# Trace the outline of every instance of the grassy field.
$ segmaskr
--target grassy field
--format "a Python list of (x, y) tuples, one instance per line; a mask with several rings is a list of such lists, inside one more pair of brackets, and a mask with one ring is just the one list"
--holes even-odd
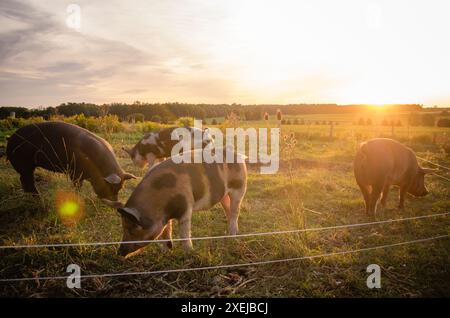
[[(450, 295), (450, 239), (433, 241), (364, 252), (274, 264), (180, 273), (83, 279), (81, 289), (68, 289), (65, 280), (55, 280), (0, 283), (0, 297), (52, 297), (56, 296), (79, 297), (346, 297), (429, 297)], [(261, 175), (255, 167), (250, 167), (248, 189), (240, 215), (240, 234), (330, 226), (450, 212), (449, 182), (432, 175), (425, 177), (430, 194), (423, 198), (407, 197), (405, 211), (396, 210), (397, 190), (392, 190), (387, 209), (370, 218), (365, 215), (362, 197), (353, 177), (352, 160), (358, 143), (364, 139), (392, 134), (390, 127), (361, 127), (343, 123), (335, 127), (330, 139), (328, 125), (291, 125), (282, 127), (282, 134), (295, 133), (297, 143), (293, 149), (282, 152), (280, 172), (273, 175)], [(194, 251), (188, 255), (184, 254), (180, 243), (175, 242), (173, 250), (163, 252), (159, 244), (151, 244), (139, 255), (126, 259), (116, 255), (116, 246), (22, 249), (0, 250), (0, 278), (51, 276), (66, 276), (66, 267), (72, 263), (80, 265), (83, 275), (161, 270), (244, 263), (309, 256), (357, 249), (449, 234), (450, 220), (448, 216), (362, 227), (292, 234), (198, 241), (194, 241)], [(75, 225), (66, 225), (55, 209), (55, 198), (63, 191), (75, 191), (64, 176), (38, 169), (37, 182), (42, 198), (38, 200), (22, 192), (17, 174), (3, 156), (0, 161), (0, 245), (120, 241), (122, 230), (118, 213), (100, 202), (94, 194), (90, 185), (85, 183), (79, 194), (84, 204), (83, 215)], [(450, 163), (448, 140), (450, 129), (414, 127), (407, 132), (405, 127), (396, 127), (395, 137), (410, 145), (419, 156), (448, 167)], [(226, 235), (226, 221), (220, 205), (193, 215), (192, 237)], [(125, 170), (141, 177), (145, 171), (134, 167), (125, 153), (119, 149), (124, 145), (131, 145), (141, 137), (142, 133), (117, 133), (107, 136)], [(368, 289), (366, 266), (376, 263), (382, 268), (380, 289)], [(140, 180), (131, 180), (120, 194), (122, 202), (126, 200)], [(261, 121), (240, 123), (245, 127), (262, 127), (267, 124)], [(450, 173), (440, 169), (439, 175), (450, 178)], [(173, 235), (179, 237), (176, 226)], [(275, 127), (273, 119), (269, 124)], [(320, 212), (308, 211), (302, 207)]]

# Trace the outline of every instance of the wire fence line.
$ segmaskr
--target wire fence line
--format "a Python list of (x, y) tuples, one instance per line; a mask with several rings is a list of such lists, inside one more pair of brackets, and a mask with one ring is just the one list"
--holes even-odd
[[(233, 236), (229, 235), (194, 237), (190, 239), (198, 241), (203, 240), (223, 239), (236, 238), (251, 237), (299, 233), (308, 232), (323, 231), (337, 229), (354, 228), (375, 225), (406, 221), (417, 220), (435, 217), (442, 217), (450, 215), (450, 212), (445, 213), (440, 213), (404, 218), (384, 220), (371, 222), (349, 224), (312, 228), (299, 229), (276, 231), (239, 234)], [(127, 244), (159, 243), (161, 243), (172, 241), (185, 241), (185, 238), (173, 238), (172, 240), (168, 239), (147, 240), (135, 241), (123, 241), (101, 242), (75, 243), (35, 244), (37, 245), (16, 245), (0, 246), (0, 250), (11, 249), (36, 248), (67, 247), (96, 246)]]
[(436, 176), (442, 179), (450, 182), (450, 179), (441, 175), (434, 173), (431, 174), (435, 176)]
[[(443, 166), (439, 164), (433, 162), (421, 157), (417, 156), (415, 156), (419, 159), (423, 161), (445, 170), (450, 171), (450, 168)], [(449, 182), (450, 182), (450, 178), (445, 177), (436, 173), (431, 173), (434, 175), (440, 178)]]
[[(70, 276), (72, 278), (78, 278), (82, 279), (93, 278), (105, 278), (127, 276), (154, 275), (156, 274), (175, 273), (190, 272), (208, 270), (225, 269), (230, 268), (245, 267), (281, 263), (304, 260), (310, 260), (318, 258), (328, 257), (362, 252), (407, 245), (441, 239), (448, 238), (450, 234), (431, 237), (395, 243), (344, 251), (334, 252), (299, 257), (262, 261), (233, 264), (198, 267), (149, 271), (133, 272), (106, 273), (104, 274), (92, 274), (76, 276)], [(69, 276), (44, 276), (42, 277), (35, 277), (13, 278), (0, 279), (0, 281), (5, 283), (10, 282), (38, 281), (47, 280), (66, 280)]]
[(446, 167), (441, 165), (428, 160), (427, 159), (416, 156), (417, 158), (421, 160), (429, 163), (435, 166), (439, 167), (448, 171), (450, 171), (450, 168)]

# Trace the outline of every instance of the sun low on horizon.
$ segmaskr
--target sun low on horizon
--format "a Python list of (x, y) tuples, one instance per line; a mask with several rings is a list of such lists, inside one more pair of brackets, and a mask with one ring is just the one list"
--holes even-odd
[(322, 0), (312, 2), (298, 1), (252, 0), (240, 1), (234, 0), (217, 2), (194, 0), (172, 2), (150, 1), (92, 3), (88, 1), (78, 1), (79, 25), (74, 29), (68, 22), (74, 13), (64, 1), (20, 1), (4, 0), (0, 5), (0, 22), (6, 27), (1, 31), (0, 70), (1, 105), (27, 106), (54, 105), (70, 101), (85, 101), (98, 103), (143, 101), (152, 102), (225, 103), (260, 104), (268, 103), (285, 104), (291, 103), (386, 104), (417, 103), (426, 106), (448, 106), (450, 102), (450, 43), (447, 39), (450, 21), (446, 16), (450, 8), (449, 1), (404, 1), (348, 0), (339, 2)]

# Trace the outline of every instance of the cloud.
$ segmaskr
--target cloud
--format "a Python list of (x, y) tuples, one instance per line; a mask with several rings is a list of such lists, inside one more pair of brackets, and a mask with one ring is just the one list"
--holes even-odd
[(69, 2), (57, 0), (1, 0), (0, 8), (0, 105), (34, 106), (41, 105), (56, 105), (67, 101), (112, 102), (132, 102), (136, 100), (151, 102), (181, 101), (188, 102), (233, 103), (366, 102), (372, 100), (433, 102), (434, 96), (442, 100), (448, 96), (450, 44), (442, 40), (449, 24), (445, 17), (447, 1), (431, 9), (418, 2), (412, 3), (406, 15), (403, 6), (395, 3), (383, 5), (383, 27), (376, 31), (368, 30), (364, 15), (367, 1), (352, 0), (353, 5), (336, 4), (330, 0), (322, 0), (309, 5), (298, 1), (287, 1), (280, 5), (276, 0), (243, 2), (238, 0), (216, 2), (192, 0), (166, 1), (134, 1), (130, 3), (118, 0), (101, 3), (85, 0), (76, 0), (81, 7), (82, 23), (80, 33), (66, 26), (66, 7)]
[(122, 92), (124, 87), (129, 86), (123, 79), (127, 79), (131, 82), (144, 75), (140, 70), (151, 70), (151, 74), (162, 74), (169, 71), (160, 66), (151, 67), (158, 64), (157, 57), (120, 41), (111, 40), (77, 32), (68, 28), (52, 14), (42, 11), (24, 2), (5, 0), (0, 5), (2, 18), (11, 22), (18, 21), (23, 25), (21, 29), (8, 31), (0, 36), (0, 88), (2, 92), (0, 104), (18, 104), (28, 106), (44, 103), (59, 103), (75, 98), (82, 98), (94, 100), (101, 100), (103, 83), (108, 83), (110, 93), (115, 87)]

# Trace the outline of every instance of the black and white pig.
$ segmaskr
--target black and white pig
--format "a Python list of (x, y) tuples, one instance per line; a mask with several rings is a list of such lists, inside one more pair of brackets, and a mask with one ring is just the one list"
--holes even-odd
[[(238, 220), (240, 205), (246, 191), (247, 177), (247, 169), (245, 163), (176, 163), (170, 158), (150, 169), (130, 196), (126, 204), (116, 201), (102, 200), (108, 205), (117, 209), (122, 218), (123, 234), (122, 242), (152, 240), (160, 237), (171, 240), (172, 235), (172, 219), (179, 220), (180, 234), (185, 250), (192, 250), (191, 233), (191, 223), (192, 213), (198, 210), (207, 209), (220, 202), (226, 214), (230, 235), (236, 235), (238, 231)], [(125, 256), (138, 250), (149, 243), (138, 242), (136, 243), (121, 243), (118, 254)], [(171, 241), (166, 246), (172, 247)]]
[(85, 179), (89, 181), (98, 197), (117, 201), (119, 191), (122, 187), (125, 180), (136, 177), (131, 174), (127, 173), (122, 170), (117, 161), (112, 148), (108, 142), (87, 130), (72, 124), (61, 122), (44, 122), (25, 126), (19, 129), (8, 139), (7, 148), (7, 158), (15, 169), (20, 175), (20, 179), (24, 192), (38, 193), (35, 185), (34, 172), (37, 167), (56, 172), (68, 173), (74, 184), (79, 187)]
[[(180, 141), (176, 140), (172, 140), (171, 137), (172, 132), (179, 127), (172, 127), (159, 130), (158, 132), (152, 132), (145, 135), (133, 148), (129, 149), (123, 147), (122, 149), (128, 153), (135, 165), (144, 168), (148, 163), (148, 167), (152, 167), (158, 159), (164, 159), (170, 157), (173, 146)], [(184, 127), (189, 130), (191, 134), (191, 139), (193, 142), (193, 148), (203, 148), (210, 143), (213, 142), (212, 136), (208, 133), (207, 129), (202, 129), (194, 127)], [(204, 137), (201, 139), (194, 138), (194, 134), (196, 131)]]

